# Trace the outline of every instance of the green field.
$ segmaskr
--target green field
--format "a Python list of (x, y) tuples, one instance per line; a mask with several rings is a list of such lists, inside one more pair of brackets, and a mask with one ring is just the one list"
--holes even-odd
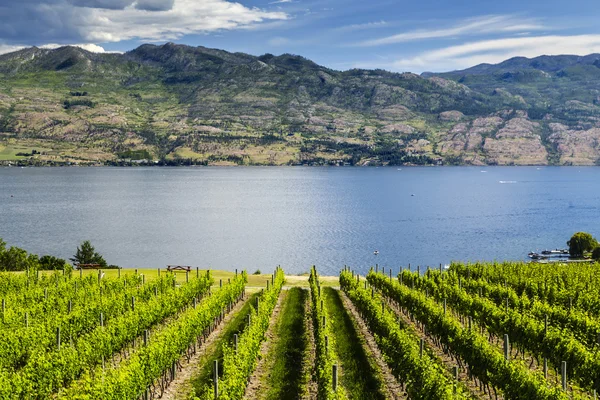
[(4, 146), (0, 145), (0, 160), (8, 160), (6, 161), (18, 160), (27, 158), (27, 157), (20, 156), (15, 155), (22, 152), (29, 153), (34, 149), (24, 147)]

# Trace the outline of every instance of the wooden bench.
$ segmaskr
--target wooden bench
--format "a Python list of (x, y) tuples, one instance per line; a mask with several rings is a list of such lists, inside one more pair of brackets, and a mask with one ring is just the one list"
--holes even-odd
[(191, 272), (192, 267), (190, 266), (169, 265), (168, 265), (167, 267), (167, 271), (172, 272), (180, 271)]

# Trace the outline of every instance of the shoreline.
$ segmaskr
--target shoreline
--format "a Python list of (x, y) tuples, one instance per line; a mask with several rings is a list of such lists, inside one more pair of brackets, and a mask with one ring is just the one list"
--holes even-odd
[(315, 168), (353, 168), (357, 169), (374, 168), (474, 168), (523, 168), (527, 167), (546, 168), (598, 168), (600, 165), (590, 165), (586, 164), (576, 165), (556, 165), (534, 164), (512, 165), (474, 165), (470, 164), (456, 165), (415, 165), (411, 164), (397, 165), (326, 165), (317, 165), (303, 164), (285, 165), (251, 164), (247, 165), (229, 164), (224, 164), (204, 165), (200, 164), (186, 165), (168, 165), (146, 164), (119, 165), (99, 164), (82, 164), (60, 165), (23, 165), (19, 164), (11, 165), (0, 163), (0, 169), (17, 168), (34, 168), (38, 169), (45, 168), (98, 168), (117, 169), (158, 168), (181, 169), (188, 168), (198, 169), (213, 168), (217, 169), (232, 168)]

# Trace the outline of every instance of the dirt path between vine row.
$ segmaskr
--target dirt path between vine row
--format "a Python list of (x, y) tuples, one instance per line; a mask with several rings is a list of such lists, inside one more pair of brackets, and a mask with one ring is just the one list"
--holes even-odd
[(316, 355), (316, 345), (314, 333), (314, 329), (312, 315), (312, 309), (310, 288), (306, 299), (304, 321), (307, 333), (308, 343), (307, 350), (304, 356), (303, 373), (304, 376), (310, 376), (310, 380), (308, 384), (307, 392), (302, 398), (302, 400), (316, 400), (318, 395), (318, 385), (316, 381), (316, 373), (315, 369)]
[[(406, 325), (412, 328), (412, 330), (419, 338), (424, 340), (426, 347), (432, 351), (443, 363), (448, 369), (450, 369), (457, 365), (456, 359), (449, 354), (444, 353), (443, 349), (429, 336), (424, 333), (421, 324), (411, 321), (409, 317), (402, 312), (395, 302), (386, 299), (388, 304), (397, 316), (401, 318)], [(490, 399), (489, 395), (484, 393), (476, 382), (476, 381), (469, 378), (468, 371), (460, 367), (458, 379), (475, 399)], [(502, 394), (498, 391), (497, 396), (497, 400), (502, 400), (503, 398)]]
[(260, 351), (261, 357), (253, 373), (250, 378), (243, 398), (249, 400), (257, 399), (259, 394), (262, 390), (263, 378), (269, 371), (270, 367), (268, 364), (267, 356), (271, 350), (275, 336), (275, 327), (282, 309), (282, 304), (284, 296), (284, 290), (288, 290), (282, 288), (282, 291), (279, 296), (276, 304), (273, 310), (268, 328), (265, 334), (266, 338), (261, 345)]
[(384, 362), (383, 357), (376, 343), (375, 339), (368, 328), (355, 307), (343, 291), (339, 291), (344, 306), (348, 311), (355, 325), (356, 325), (358, 334), (364, 338), (367, 350), (371, 354), (382, 374), (384, 385), (385, 394), (386, 398), (395, 400), (408, 399), (407, 393), (403, 390), (401, 385), (391, 371), (388, 365)]
[(219, 339), (223, 329), (242, 308), (250, 296), (247, 292), (243, 299), (239, 301), (225, 317), (221, 323), (210, 334), (197, 351), (195, 355), (191, 356), (189, 363), (184, 355), (180, 360), (180, 364), (182, 368), (178, 369), (175, 380), (170, 383), (163, 394), (159, 399), (172, 400), (187, 398), (193, 389), (191, 385), (191, 378), (194, 377), (203, 366), (199, 364), (199, 360), (206, 355), (207, 351), (212, 351), (212, 344)]

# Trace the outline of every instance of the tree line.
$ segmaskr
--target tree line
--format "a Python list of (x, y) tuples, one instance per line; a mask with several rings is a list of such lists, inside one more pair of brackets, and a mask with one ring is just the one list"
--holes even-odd
[[(50, 255), (40, 256), (36, 254), (29, 253), (25, 250), (14, 246), (8, 247), (6, 243), (0, 237), (0, 271), (50, 270), (62, 270), (74, 267), (64, 259)], [(115, 265), (109, 265), (101, 254), (99, 254), (89, 240), (85, 240), (81, 245), (77, 247), (76, 252), (70, 260), (74, 265), (85, 264), (96, 264), (103, 269), (119, 268)]]

